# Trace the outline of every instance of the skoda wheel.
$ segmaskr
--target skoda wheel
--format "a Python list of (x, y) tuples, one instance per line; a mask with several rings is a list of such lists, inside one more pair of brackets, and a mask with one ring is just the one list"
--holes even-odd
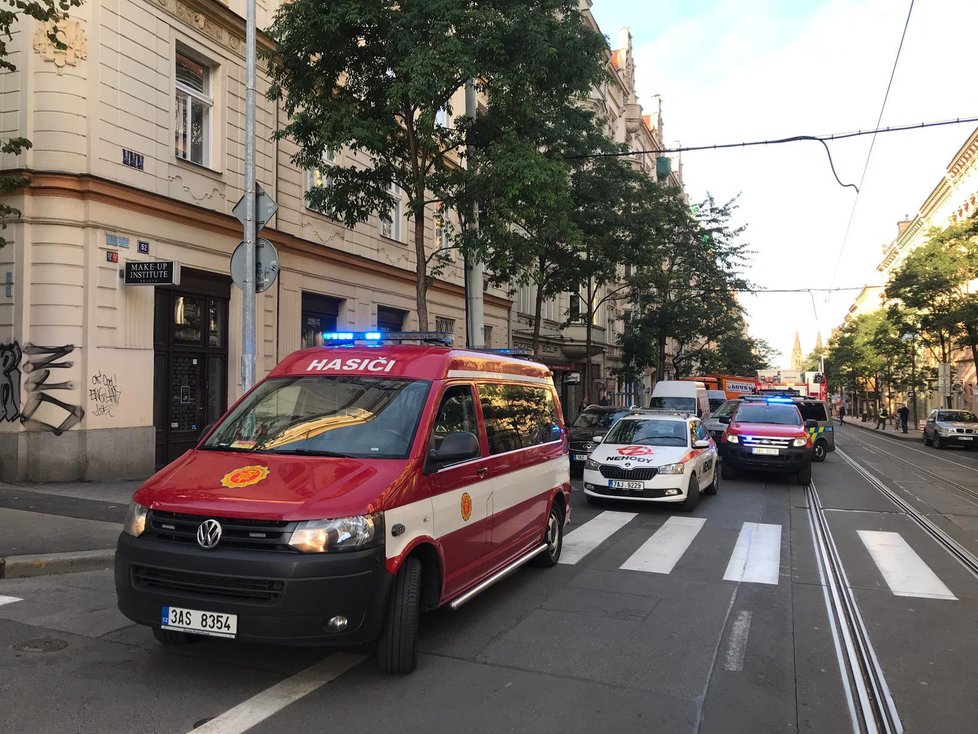
[(404, 674), (412, 672), (417, 666), (419, 643), (420, 592), (421, 584), (421, 562), (416, 558), (408, 558), (402, 565), (395, 579), (388, 608), (386, 624), (377, 644), (377, 659), (380, 670), (385, 673)]
[(812, 460), (816, 462), (821, 462), (825, 461), (827, 455), (826, 442), (823, 440), (819, 440), (814, 444), (813, 451)]
[(555, 501), (551, 506), (547, 521), (545, 540), (548, 548), (534, 557), (531, 561), (532, 565), (540, 567), (552, 567), (557, 565), (562, 550), (563, 532), (563, 513), (559, 504)]
[(716, 495), (719, 489), (720, 477), (720, 471), (718, 467), (714, 466), (713, 478), (711, 484), (704, 488), (703, 494), (710, 495)]
[(689, 485), (687, 491), (687, 496), (680, 508), (685, 512), (690, 512), (697, 506), (700, 495), (699, 485), (695, 475), (691, 475)]

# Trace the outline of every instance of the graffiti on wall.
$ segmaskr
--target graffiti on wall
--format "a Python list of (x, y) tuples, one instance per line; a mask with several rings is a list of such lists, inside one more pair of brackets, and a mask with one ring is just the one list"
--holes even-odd
[(91, 385), (89, 389), (89, 399), (93, 406), (93, 415), (98, 416), (105, 416), (114, 417), (114, 411), (120, 406), (122, 392), (119, 386), (117, 378), (114, 373), (110, 375), (100, 371), (91, 377)]
[(0, 421), (11, 422), (17, 420), (20, 415), (21, 371), (19, 367), (22, 356), (20, 346), (16, 342), (9, 344), (0, 344)]
[[(62, 391), (76, 389), (72, 381), (49, 382), (53, 370), (72, 368), (74, 362), (64, 359), (74, 351), (74, 345), (51, 347), (27, 343), (22, 348), (15, 342), (0, 345), (0, 392), (2, 420), (11, 421), (18, 419), (26, 429), (47, 431), (60, 435), (79, 423), (85, 415), (84, 409), (51, 395), (49, 391)], [(25, 385), (26, 401), (20, 406), (20, 384), (21, 372), (26, 376)], [(18, 365), (22, 356), (26, 357), (22, 366)]]

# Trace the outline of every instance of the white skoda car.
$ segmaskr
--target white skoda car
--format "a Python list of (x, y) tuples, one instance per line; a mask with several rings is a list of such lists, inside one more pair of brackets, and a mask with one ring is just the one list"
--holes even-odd
[(655, 411), (644, 411), (627, 415), (617, 422), (593, 451), (585, 464), (583, 479), (586, 498), (591, 505), (607, 499), (649, 502), (681, 503), (684, 511), (692, 510), (698, 502), (700, 493), (715, 495), (719, 487), (718, 454), (716, 445), (699, 419), (695, 416)]

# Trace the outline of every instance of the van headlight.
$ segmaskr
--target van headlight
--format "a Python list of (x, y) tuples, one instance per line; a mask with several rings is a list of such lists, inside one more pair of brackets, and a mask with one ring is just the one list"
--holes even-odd
[(683, 474), (685, 469), (685, 463), (674, 463), (661, 466), (657, 469), (659, 474)]
[(130, 503), (123, 526), (123, 532), (137, 538), (145, 531), (147, 514), (147, 508), (133, 501)]
[(802, 447), (806, 446), (808, 442), (808, 438), (795, 438), (792, 442), (792, 447)]
[(736, 444), (740, 442), (738, 434), (729, 434), (729, 433), (725, 435), (725, 440), (729, 443)]
[(317, 553), (358, 550), (378, 546), (384, 542), (384, 529), (383, 513), (322, 520), (301, 521), (292, 534), (288, 544), (295, 549), (304, 553)]

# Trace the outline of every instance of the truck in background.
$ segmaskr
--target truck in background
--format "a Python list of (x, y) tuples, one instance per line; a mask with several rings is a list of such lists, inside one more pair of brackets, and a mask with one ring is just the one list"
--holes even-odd
[(718, 374), (685, 377), (679, 379), (703, 382), (708, 391), (723, 391), (727, 399), (735, 399), (746, 395), (755, 393), (759, 387), (759, 383), (756, 377), (748, 377)]

